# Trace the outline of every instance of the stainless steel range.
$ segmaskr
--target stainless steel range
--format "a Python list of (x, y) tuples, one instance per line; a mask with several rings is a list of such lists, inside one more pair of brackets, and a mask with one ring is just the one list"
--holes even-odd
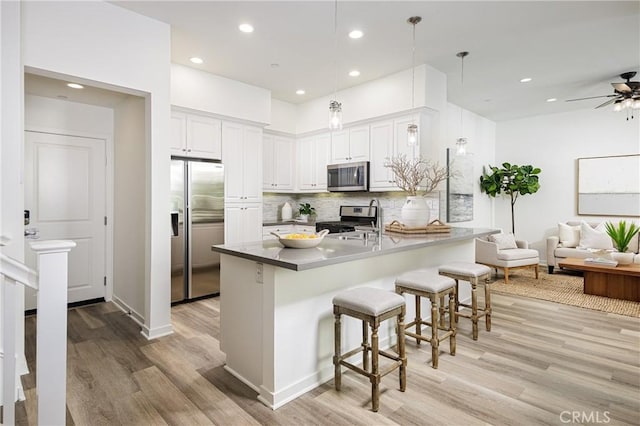
[(358, 228), (375, 228), (378, 216), (378, 206), (340, 206), (340, 221), (334, 221), (316, 222), (316, 233), (326, 228), (331, 233), (351, 232), (356, 230)]

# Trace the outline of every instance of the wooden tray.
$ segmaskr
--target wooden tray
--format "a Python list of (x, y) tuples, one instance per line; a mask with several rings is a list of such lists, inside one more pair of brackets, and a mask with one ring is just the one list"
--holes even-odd
[(396, 220), (385, 226), (385, 231), (390, 232), (405, 234), (423, 234), (446, 233), (450, 232), (451, 226), (444, 223), (437, 219), (436, 219), (427, 225), (422, 227), (411, 227), (407, 226)]

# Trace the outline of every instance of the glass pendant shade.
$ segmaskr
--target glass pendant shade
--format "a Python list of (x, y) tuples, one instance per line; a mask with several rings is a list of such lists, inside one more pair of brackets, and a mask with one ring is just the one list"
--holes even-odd
[(417, 145), (418, 139), (418, 126), (415, 124), (409, 124), (407, 128), (407, 143), (409, 146), (413, 146)]
[(342, 129), (342, 112), (341, 103), (334, 100), (331, 100), (329, 107), (329, 128), (333, 130), (338, 130)]
[(461, 156), (467, 155), (466, 154), (466, 150), (467, 138), (463, 137), (461, 137), (456, 140), (456, 155)]
[(623, 108), (623, 106), (621, 102), (620, 101), (616, 101), (614, 105), (613, 111), (618, 112), (622, 110)]

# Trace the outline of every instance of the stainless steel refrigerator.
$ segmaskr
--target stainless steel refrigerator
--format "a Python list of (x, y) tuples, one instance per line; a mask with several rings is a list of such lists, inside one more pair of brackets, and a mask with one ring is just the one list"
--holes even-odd
[(220, 288), (220, 255), (211, 251), (211, 245), (224, 243), (224, 167), (219, 161), (172, 157), (171, 162), (171, 222), (172, 226), (171, 249), (171, 302), (176, 303), (219, 294)]

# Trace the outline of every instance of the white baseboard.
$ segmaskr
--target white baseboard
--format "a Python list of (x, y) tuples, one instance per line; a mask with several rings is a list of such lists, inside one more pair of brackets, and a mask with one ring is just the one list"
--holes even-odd
[(169, 335), (173, 334), (173, 328), (171, 324), (163, 326), (150, 329), (146, 326), (142, 326), (141, 334), (148, 340), (150, 340)]

